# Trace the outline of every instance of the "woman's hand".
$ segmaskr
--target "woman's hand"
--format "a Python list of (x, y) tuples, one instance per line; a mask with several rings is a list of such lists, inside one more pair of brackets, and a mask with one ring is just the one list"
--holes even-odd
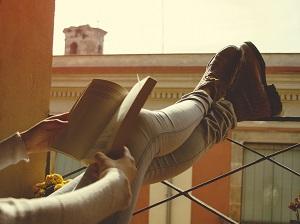
[(121, 157), (115, 160), (110, 158), (103, 153), (98, 151), (95, 155), (95, 162), (89, 165), (76, 189), (81, 188), (90, 184), (100, 179), (108, 172), (110, 168), (116, 168), (120, 170), (124, 173), (127, 178), (129, 182), (132, 182), (135, 177), (137, 171), (134, 158), (131, 156), (130, 152), (127, 147), (124, 147), (122, 153), (121, 152)]
[(43, 120), (31, 128), (21, 133), (21, 136), (25, 144), (28, 154), (48, 151), (50, 146), (53, 141), (55, 137), (61, 130), (67, 126), (68, 122), (69, 113), (65, 113), (63, 114), (55, 115)]
[(134, 179), (137, 171), (135, 164), (135, 160), (134, 159), (130, 153), (129, 149), (126, 147), (124, 147), (122, 152), (119, 154), (121, 154), (120, 158), (119, 158), (115, 160), (111, 159), (104, 154), (100, 152), (96, 152), (95, 157), (96, 163), (99, 169), (99, 173), (101, 176), (101, 173), (105, 170), (109, 168), (117, 168), (123, 172), (130, 182)]

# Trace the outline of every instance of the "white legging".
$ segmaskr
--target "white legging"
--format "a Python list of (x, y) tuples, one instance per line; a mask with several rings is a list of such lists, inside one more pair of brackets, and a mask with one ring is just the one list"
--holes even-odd
[[(129, 222), (136, 203), (139, 190), (143, 183), (154, 183), (177, 175), (193, 165), (195, 160), (197, 160), (202, 152), (210, 147), (224, 138), (229, 130), (234, 127), (236, 123), (236, 118), (231, 103), (224, 100), (213, 104), (211, 99), (205, 92), (197, 91), (183, 97), (179, 102), (161, 110), (151, 111), (143, 109), (138, 116), (137, 122), (134, 128), (130, 130), (131, 134), (129, 141), (128, 147), (136, 161), (138, 172), (136, 177), (132, 185), (133, 198), (130, 207), (124, 211), (118, 213), (101, 222), (104, 224), (110, 223), (119, 224), (125, 224)], [(60, 192), (68, 191), (73, 188), (80, 179), (79, 177), (65, 189)]]

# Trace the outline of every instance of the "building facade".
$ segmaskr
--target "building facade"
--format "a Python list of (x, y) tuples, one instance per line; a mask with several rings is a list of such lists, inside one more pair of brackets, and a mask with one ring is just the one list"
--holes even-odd
[[(87, 85), (93, 78), (107, 79), (128, 88), (137, 82), (137, 73), (141, 79), (148, 74), (158, 81), (144, 108), (151, 109), (158, 109), (169, 105), (177, 101), (182, 95), (191, 91), (199, 81), (207, 63), (214, 54), (154, 54), (152, 55), (140, 55), (54, 56), (52, 70), (52, 83), (50, 101), (50, 112), (54, 114), (69, 110)], [(259, 222), (272, 223), (276, 222), (287, 223), (293, 214), (288, 211), (287, 207), (292, 195), (296, 196), (299, 192), (300, 181), (298, 177), (284, 171), (266, 161), (244, 171), (237, 173), (203, 188), (193, 191), (193, 195), (237, 221), (245, 223), (255, 223)], [(194, 166), (180, 175), (169, 180), (183, 189), (187, 189), (195, 185), (252, 161), (255, 157), (251, 153), (232, 143), (224, 141), (206, 152)], [(240, 122), (237, 127), (231, 133), (229, 137), (257, 150), (263, 154), (267, 154), (293, 144), (300, 142), (300, 127), (299, 122), (285, 121), (252, 121), (250, 122)], [(300, 54), (263, 54), (267, 67), (267, 79), (269, 84), (275, 84), (279, 91), (283, 104), (283, 112), (281, 116), (300, 116)], [(183, 197), (179, 197), (175, 200), (134, 217), (133, 223), (185, 224), (208, 223), (224, 223), (221, 219)], [(173, 191), (158, 183), (150, 186), (145, 186), (141, 192), (138, 207), (143, 207), (172, 195)], [(52, 169), (63, 174), (71, 171), (81, 166), (80, 163), (59, 154), (52, 154)], [(300, 171), (297, 161), (300, 157), (299, 146), (298, 148), (278, 159), (291, 168)], [(289, 187), (291, 184), (296, 187)]]

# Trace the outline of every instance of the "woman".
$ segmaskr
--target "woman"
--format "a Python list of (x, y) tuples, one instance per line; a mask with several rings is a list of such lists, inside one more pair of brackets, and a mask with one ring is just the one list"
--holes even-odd
[[(262, 57), (254, 45), (248, 42), (239, 47), (228, 46), (214, 56), (208, 64), (206, 71), (196, 88), (175, 104), (158, 111), (143, 110), (139, 113), (137, 124), (131, 131), (128, 147), (136, 162), (138, 172), (131, 185), (133, 197), (129, 206), (126, 210), (114, 214), (100, 223), (129, 223), (139, 190), (143, 183), (152, 183), (175, 176), (191, 166), (201, 153), (223, 139), (230, 130), (235, 127), (237, 121), (248, 120), (271, 116), (280, 112), (280, 100), (275, 90), (269, 90), (265, 81), (264, 64)], [(54, 196), (76, 189), (90, 182), (80, 176), (64, 188), (55, 192)], [(118, 195), (113, 195), (112, 200), (118, 201)]]

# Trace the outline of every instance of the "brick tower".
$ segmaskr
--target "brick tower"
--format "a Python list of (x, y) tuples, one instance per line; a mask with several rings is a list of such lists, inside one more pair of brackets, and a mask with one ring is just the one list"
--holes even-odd
[(63, 31), (65, 35), (65, 55), (99, 55), (103, 54), (103, 47), (104, 37), (107, 32), (101, 29), (97, 28), (93, 28), (88, 25), (82, 25), (82, 26), (65, 28)]

